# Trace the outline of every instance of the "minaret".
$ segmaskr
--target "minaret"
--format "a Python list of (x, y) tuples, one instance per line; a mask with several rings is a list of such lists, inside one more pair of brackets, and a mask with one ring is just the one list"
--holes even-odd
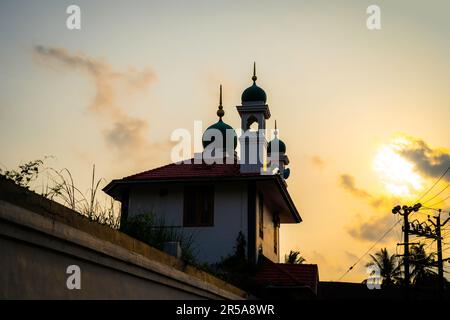
[[(265, 91), (256, 84), (257, 77), (256, 74), (256, 65), (254, 62), (252, 80), (254, 84), (242, 92), (241, 105), (237, 109), (241, 118), (241, 125), (242, 133), (240, 139), (241, 152), (240, 159), (240, 171), (244, 173), (262, 173), (266, 155), (267, 141), (265, 137), (266, 120), (270, 118), (270, 112), (269, 107), (266, 103), (267, 97)], [(257, 124), (257, 131), (249, 130), (253, 123)]]

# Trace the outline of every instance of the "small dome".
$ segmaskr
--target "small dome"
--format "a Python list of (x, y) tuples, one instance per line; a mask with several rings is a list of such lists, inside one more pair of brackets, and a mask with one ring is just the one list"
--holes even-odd
[(241, 101), (244, 103), (245, 102), (262, 102), (266, 103), (267, 99), (266, 93), (263, 89), (256, 85), (254, 81), (253, 85), (244, 90), (241, 97)]
[(222, 138), (223, 146), (223, 150), (226, 150), (226, 144), (227, 130), (232, 130), (233, 142), (233, 150), (235, 150), (237, 146), (237, 136), (233, 128), (229, 125), (222, 121), (222, 119), (219, 119), (219, 121), (212, 125), (208, 127), (203, 135), (202, 140), (202, 144), (205, 149), (210, 143), (211, 143), (215, 140), (215, 136), (213, 134), (209, 137), (205, 139), (205, 135), (208, 130), (213, 129), (220, 131)]
[(253, 74), (252, 79), (254, 84), (243, 91), (241, 98), (242, 103), (249, 102), (262, 102), (265, 104), (267, 100), (267, 96), (264, 90), (258, 86), (256, 84), (257, 77), (256, 74), (256, 65), (254, 62)]
[(230, 132), (233, 138), (233, 150), (235, 150), (237, 146), (237, 136), (233, 128), (229, 125), (223, 122), (222, 118), (225, 113), (223, 109), (222, 102), (222, 85), (220, 85), (219, 105), (218, 108), (217, 115), (219, 118), (218, 122), (208, 127), (205, 131), (202, 137), (202, 144), (205, 149), (210, 143), (212, 143), (215, 139), (215, 134), (211, 133), (209, 137), (205, 137), (206, 133), (210, 130), (217, 130), (221, 133), (222, 137), (222, 144), (223, 142), (222, 150), (227, 151), (226, 145), (227, 141), (226, 139), (228, 130)]
[(267, 153), (270, 154), (271, 154), (272, 149), (276, 150), (276, 145), (278, 148), (278, 153), (286, 153), (286, 146), (284, 142), (276, 137), (271, 141), (269, 143), (267, 149)]

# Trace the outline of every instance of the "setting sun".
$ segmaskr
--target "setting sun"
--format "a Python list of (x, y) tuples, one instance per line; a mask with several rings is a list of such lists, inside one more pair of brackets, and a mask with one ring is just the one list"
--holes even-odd
[(414, 170), (414, 165), (409, 162), (396, 152), (403, 142), (404, 141), (396, 141), (396, 142), (380, 147), (374, 159), (374, 169), (378, 174), (386, 189), (390, 193), (396, 196), (410, 196), (412, 189), (419, 190), (422, 186), (422, 178)]

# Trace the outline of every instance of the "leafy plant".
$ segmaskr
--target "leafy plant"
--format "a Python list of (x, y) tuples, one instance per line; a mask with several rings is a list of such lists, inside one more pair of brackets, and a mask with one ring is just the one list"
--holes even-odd
[(29, 189), (30, 183), (37, 179), (45, 160), (37, 160), (29, 161), (29, 162), (19, 165), (18, 170), (8, 170), (4, 171), (0, 168), (0, 174), (4, 174), (6, 178), (13, 180), (17, 184), (22, 187)]
[(173, 241), (181, 243), (180, 244), (182, 252), (181, 259), (186, 262), (197, 266), (197, 259), (194, 251), (194, 235), (190, 234), (186, 234), (179, 228), (167, 226), (163, 217), (156, 217), (156, 215), (152, 213), (147, 214), (142, 214), (133, 216), (124, 221), (120, 227), (121, 231), (158, 249), (163, 250), (164, 243)]
[(299, 253), (301, 252), (297, 251), (290, 250), (290, 253), (287, 255), (285, 255), (285, 263), (292, 264), (301, 264), (305, 262), (307, 260)]
[(229, 255), (216, 264), (210, 265), (208, 272), (212, 273), (222, 279), (243, 289), (248, 289), (252, 286), (251, 277), (254, 273), (255, 269), (255, 265), (249, 262), (246, 256), (246, 242), (245, 237), (242, 232), (239, 232), (236, 240), (236, 244), (234, 248), (234, 253)]

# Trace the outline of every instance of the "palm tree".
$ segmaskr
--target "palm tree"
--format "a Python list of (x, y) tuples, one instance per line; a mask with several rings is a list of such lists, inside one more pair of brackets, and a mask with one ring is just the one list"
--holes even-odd
[(389, 254), (386, 248), (382, 249), (374, 255), (370, 255), (372, 260), (366, 264), (366, 267), (375, 266), (380, 270), (380, 276), (382, 279), (382, 285), (389, 286), (397, 283), (401, 275), (401, 270), (399, 261), (397, 255), (389, 255)]
[(410, 250), (410, 264), (412, 268), (411, 276), (415, 285), (426, 280), (431, 277), (436, 276), (436, 272), (433, 270), (434, 258), (435, 254), (433, 253), (427, 254), (425, 250), (425, 243), (420, 243), (416, 245), (413, 245)]
[(285, 255), (285, 263), (292, 264), (301, 264), (307, 260), (302, 256), (301, 255), (299, 251), (295, 251), (291, 250), (289, 254), (290, 255)]

